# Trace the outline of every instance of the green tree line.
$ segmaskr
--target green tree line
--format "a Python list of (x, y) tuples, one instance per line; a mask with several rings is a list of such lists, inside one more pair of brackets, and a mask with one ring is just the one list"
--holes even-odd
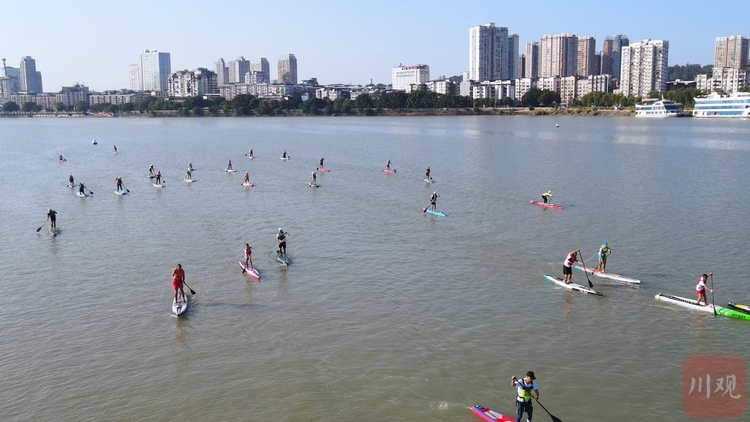
[(696, 75), (701, 74), (705, 74), (712, 75), (713, 65), (702, 66), (698, 64), (692, 64), (688, 63), (684, 66), (676, 65), (668, 67), (668, 80), (673, 81), (678, 79), (688, 81), (692, 81), (696, 79)]

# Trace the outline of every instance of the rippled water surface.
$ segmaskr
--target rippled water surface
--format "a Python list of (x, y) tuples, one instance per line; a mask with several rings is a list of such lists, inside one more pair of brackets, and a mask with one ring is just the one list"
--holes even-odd
[[(750, 142), (748, 121), (642, 120), (631, 118), (485, 117), (319, 118), (65, 119), (0, 119), (0, 290), (0, 413), (3, 420), (151, 420), (476, 421), (469, 408), (476, 403), (512, 414), (516, 392), (508, 386), (510, 377), (535, 370), (544, 406), (564, 421), (628, 420), (646, 414), (653, 420), (686, 420), (682, 408), (682, 363), (695, 353), (734, 353), (748, 360), (748, 322), (699, 314), (653, 300), (659, 291), (692, 298), (696, 277), (713, 270), (717, 304), (748, 301), (748, 211), (746, 199)], [(546, 273), (561, 275), (561, 262), (569, 251), (579, 248), (588, 262), (604, 240), (614, 249), (607, 269), (643, 280), (638, 288), (591, 278), (602, 298), (562, 290), (541, 277)], [(185, 319), (171, 317), (170, 272), (178, 262), (185, 266), (187, 284), (196, 292)], [(269, 256), (279, 226), (290, 232), (290, 268), (282, 268)], [(253, 245), (262, 282), (247, 278), (238, 265), (245, 242)], [(564, 210), (546, 210), (528, 203), (548, 189)], [(42, 225), (48, 206), (58, 211), (59, 234), (53, 238)], [(81, 200), (65, 185), (70, 173), (95, 193)], [(433, 190), (439, 193), (438, 207), (447, 217), (433, 217), (422, 212)], [(151, 163), (166, 177), (164, 189), (154, 188), (146, 175)], [(307, 186), (321, 156), (331, 173), (318, 174), (319, 189)], [(193, 185), (181, 181), (189, 161), (196, 167)], [(116, 176), (121, 176), (130, 195), (114, 195)], [(428, 185), (421, 180), (428, 165), (437, 183)], [(246, 170), (255, 188), (239, 185)], [(380, 171), (389, 158), (397, 174)], [(230, 158), (238, 173), (223, 171)], [(549, 417), (538, 407), (534, 421)], [(573, 281), (587, 283), (579, 271)], [(253, 147), (256, 159), (243, 156)], [(278, 159), (285, 149), (292, 160)]]

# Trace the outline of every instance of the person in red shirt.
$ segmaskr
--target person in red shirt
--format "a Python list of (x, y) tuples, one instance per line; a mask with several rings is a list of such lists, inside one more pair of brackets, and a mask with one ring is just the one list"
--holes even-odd
[(182, 268), (181, 264), (177, 264), (176, 268), (173, 270), (172, 277), (173, 278), (172, 285), (173, 289), (175, 292), (174, 298), (176, 302), (178, 298), (178, 290), (184, 302), (185, 301), (184, 284), (183, 284), (185, 276), (185, 272)]
[(246, 243), (245, 249), (244, 253), (245, 253), (246, 265), (247, 267), (249, 262), (249, 268), (253, 269), (252, 258), (251, 259), (252, 251), (252, 247), (248, 244)]

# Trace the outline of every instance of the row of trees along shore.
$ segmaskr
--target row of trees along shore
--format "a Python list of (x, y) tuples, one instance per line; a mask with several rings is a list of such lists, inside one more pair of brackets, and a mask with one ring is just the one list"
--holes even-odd
[[(3, 104), (2, 111), (9, 113), (22, 112), (26, 113), (43, 112), (93, 112), (158, 115), (160, 111), (172, 111), (181, 116), (223, 115), (228, 116), (266, 116), (283, 115), (298, 110), (307, 115), (374, 115), (382, 113), (385, 108), (392, 113), (436, 109), (473, 109), (476, 113), (480, 107), (523, 107), (531, 109), (538, 107), (556, 107), (561, 104), (560, 95), (554, 91), (532, 88), (525, 93), (519, 101), (507, 97), (499, 100), (491, 98), (475, 99), (466, 96), (437, 94), (433, 92), (415, 91), (408, 93), (397, 91), (368, 94), (361, 94), (355, 99), (325, 99), (311, 98), (303, 102), (300, 97), (291, 97), (280, 100), (270, 99), (260, 99), (251, 95), (239, 95), (228, 101), (223, 98), (205, 99), (199, 96), (178, 100), (149, 97), (140, 102), (115, 105), (107, 103), (90, 105), (82, 101), (71, 107), (59, 102), (54, 110), (44, 110), (38, 104), (27, 102), (20, 106), (12, 101)], [(631, 108), (641, 101), (641, 97), (627, 97), (620, 94), (593, 92), (570, 102), (569, 107), (608, 107)], [(665, 98), (682, 104), (688, 108), (693, 108), (695, 96), (707, 94), (694, 88), (685, 88), (666, 92)], [(651, 91), (646, 98), (660, 98), (661, 94), (657, 91)], [(750, 86), (740, 90), (750, 92)]]

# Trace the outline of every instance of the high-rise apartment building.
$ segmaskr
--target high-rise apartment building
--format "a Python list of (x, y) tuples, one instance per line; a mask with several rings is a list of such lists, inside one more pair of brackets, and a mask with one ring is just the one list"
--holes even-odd
[(626, 96), (645, 97), (650, 91), (655, 90), (662, 94), (666, 92), (669, 41), (647, 39), (641, 42), (634, 43), (622, 48), (619, 92)]
[(246, 75), (250, 70), (250, 61), (247, 60), (242, 56), (236, 60), (230, 61), (228, 65), (228, 83), (246, 83), (245, 79)]
[(270, 83), (270, 67), (269, 63), (267, 59), (263, 57), (257, 59), (252, 62), (250, 70), (253, 74), (257, 82), (255, 83)]
[(748, 55), (750, 44), (750, 38), (738, 35), (739, 36), (719, 37), (716, 38), (715, 51), (715, 60), (714, 67), (721, 68), (741, 69), (748, 66)]
[(217, 81), (217, 85), (223, 85), (229, 83), (229, 72), (227, 67), (223, 58), (219, 58), (214, 65), (214, 72), (216, 73)]
[(508, 79), (508, 27), (496, 27), (494, 22), (470, 28), (469, 68), (468, 75), (470, 80), (479, 82), (487, 81)]
[(278, 84), (297, 84), (297, 60), (294, 54), (284, 54), (279, 58), (278, 63)]
[(596, 75), (596, 49), (595, 51), (596, 43), (595, 38), (591, 36), (578, 37), (577, 66), (577, 75), (586, 77), (589, 76)]
[(603, 44), (601, 63), (601, 74), (610, 74), (614, 78), (620, 79), (621, 59), (621, 54), (622, 48), (629, 45), (629, 39), (623, 35), (617, 35), (613, 37), (606, 37)]
[(6, 65), (6, 60), (5, 58), (1, 59), (3, 64), (0, 68), (0, 98), (10, 98), (10, 95), (17, 93), (20, 89), (20, 68), (14, 68)]
[(129, 89), (134, 91), (138, 91), (142, 90), (141, 74), (140, 69), (140, 64), (130, 64), (129, 67)]
[(525, 72), (522, 77), (527, 78), (538, 78), (540, 74), (539, 69), (539, 42), (530, 42), (526, 44), (526, 54), (525, 52), (526, 59)]
[(507, 53), (508, 57), (507, 62), (508, 68), (505, 79), (515, 79), (519, 78), (518, 69), (519, 65), (518, 61), (519, 57), (519, 38), (518, 34), (511, 34), (508, 38), (508, 49)]
[(525, 54), (521, 54), (518, 58), (517, 77), (516, 79), (523, 78), (526, 72), (525, 70), (526, 66), (526, 56)]
[(139, 70), (140, 68), (140, 91), (151, 91), (166, 92), (168, 88), (168, 79), (171, 72), (171, 57), (170, 53), (145, 49), (140, 55)]
[(430, 75), (429, 66), (420, 64), (413, 66), (399, 66), (392, 68), (392, 89), (395, 90), (405, 91), (410, 92), (412, 84), (426, 84), (430, 79)]
[(576, 74), (577, 70), (578, 44), (578, 40), (577, 35), (561, 33), (563, 34), (545, 35), (541, 38), (540, 49), (540, 77), (564, 77)]
[(41, 83), (41, 73), (36, 70), (35, 60), (31, 56), (26, 56), (22, 58), (20, 65), (20, 90), (37, 93), (43, 93)]

